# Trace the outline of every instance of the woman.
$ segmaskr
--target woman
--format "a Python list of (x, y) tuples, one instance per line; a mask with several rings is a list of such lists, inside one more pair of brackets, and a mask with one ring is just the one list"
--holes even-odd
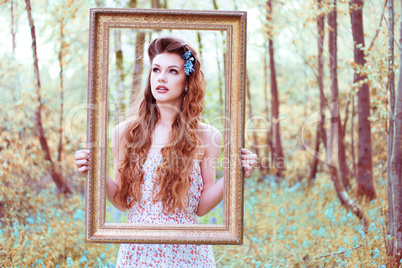
[[(138, 115), (134, 120), (124, 122), (115, 127), (112, 137), (114, 164), (114, 180), (107, 176), (107, 195), (112, 204), (123, 212), (129, 208), (128, 223), (183, 224), (198, 224), (195, 215), (203, 216), (220, 203), (223, 197), (224, 179), (215, 182), (216, 173), (214, 164), (219, 157), (222, 144), (222, 136), (219, 130), (200, 121), (205, 90), (205, 81), (200, 62), (194, 49), (184, 41), (174, 37), (160, 37), (151, 42), (148, 52), (151, 63), (151, 69)], [(165, 267), (216, 267), (211, 245), (129, 244), (121, 244), (118, 255), (116, 267), (144, 267), (148, 266)], [(256, 155), (242, 148), (241, 161), (246, 177), (251, 177), (256, 161)], [(80, 150), (75, 155), (78, 170), (84, 177), (88, 169), (89, 150)]]

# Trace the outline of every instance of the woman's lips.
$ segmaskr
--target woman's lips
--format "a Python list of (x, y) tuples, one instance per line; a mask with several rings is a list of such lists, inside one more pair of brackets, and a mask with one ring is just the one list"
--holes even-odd
[(163, 86), (157, 86), (156, 91), (159, 93), (165, 93), (169, 91), (169, 89), (167, 87)]

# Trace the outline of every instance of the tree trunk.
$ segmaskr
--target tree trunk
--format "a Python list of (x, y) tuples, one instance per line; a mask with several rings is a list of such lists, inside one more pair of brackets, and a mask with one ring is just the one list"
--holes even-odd
[(142, 31), (137, 32), (135, 47), (135, 56), (134, 69), (132, 77), (131, 95), (130, 102), (134, 101), (133, 97), (137, 97), (137, 96), (141, 90), (142, 81), (143, 69), (144, 51), (145, 37), (145, 33), (146, 32)]
[[(389, 217), (388, 226), (388, 230), (387, 232), (389, 236), (394, 237), (395, 235), (394, 231), (393, 218), (393, 198), (392, 194), (391, 171), (391, 158), (393, 149), (392, 145), (394, 130), (394, 115), (393, 113), (395, 109), (395, 77), (393, 65), (394, 65), (394, 42), (393, 38), (394, 34), (394, 13), (393, 0), (388, 0), (389, 16), (389, 33), (388, 40), (389, 48), (388, 69), (389, 73), (388, 78), (388, 86), (390, 94), (390, 117), (388, 137), (387, 156), (388, 154), (387, 163), (387, 177), (388, 199), (388, 213)], [(392, 255), (394, 251), (394, 242), (388, 242), (387, 249), (388, 256)]]
[[(13, 60), (15, 60), (15, 50), (16, 46), (15, 37), (16, 34), (14, 28), (15, 30), (14, 19), (14, 2), (15, 1), (11, 0), (11, 7), (10, 5), (11, 13), (11, 28), (12, 46), (13, 51), (12, 56)], [(17, 99), (15, 95), (15, 91), (14, 84), (11, 85), (11, 90), (14, 103), (18, 102), (17, 101)], [(21, 133), (20, 131), (19, 133)]]
[(349, 99), (346, 104), (345, 111), (345, 116), (343, 126), (343, 137), (345, 137), (346, 131), (346, 126), (348, 121), (349, 113), (349, 109), (350, 99)]
[[(279, 108), (279, 102), (278, 89), (277, 85), (275, 64), (274, 55), (274, 47), (271, 27), (268, 31), (269, 38), (268, 40), (269, 44), (270, 66), (270, 74), (271, 92), (272, 100), (271, 104), (272, 112), (272, 123), (273, 149), (273, 165), (276, 159), (283, 160), (283, 154), (280, 133)], [(267, 20), (271, 26), (272, 24), (272, 0), (267, 0)], [(285, 165), (278, 165), (277, 174), (278, 177), (282, 177), (282, 172), (285, 168)]]
[(383, 10), (382, 8), (381, 16), (379, 24), (379, 27), (378, 27), (374, 36), (371, 42), (369, 47), (369, 51), (372, 51), (372, 48), (377, 37), (382, 28), (382, 22), (384, 18), (385, 12), (384, 13), (388, 0), (385, 0), (384, 3)]
[[(276, 80), (275, 60), (274, 53), (274, 43), (272, 35), (272, 28), (268, 29), (269, 61), (270, 72), (271, 88), (271, 94), (272, 98), (271, 102), (272, 118), (272, 140), (273, 156), (274, 158), (272, 163), (275, 165), (276, 159), (283, 160), (283, 156), (280, 127), (279, 114), (279, 105), (278, 86)], [(272, 24), (272, 0), (267, 0), (267, 20), (271, 26)], [(286, 167), (283, 165), (279, 165), (276, 174), (278, 177), (282, 177), (282, 172)]]
[[(313, 182), (313, 180), (315, 180), (318, 167), (319, 160), (317, 156), (314, 156), (313, 159), (313, 163), (312, 161), (311, 168), (309, 178), (309, 183)], [(314, 151), (317, 152), (319, 152), (320, 142), (321, 134), (320, 129), (320, 125), (318, 125), (316, 131), (316, 138)]]
[[(343, 206), (350, 210), (357, 216), (361, 223), (363, 223), (364, 227), (364, 232), (367, 233), (368, 231), (369, 223), (368, 219), (361, 208), (358, 203), (351, 199), (342, 183), (337, 174), (337, 170), (332, 161), (331, 160), (328, 164), (330, 170), (330, 174), (332, 181), (333, 181), (335, 190), (336, 190), (337, 196)], [(328, 157), (332, 157), (332, 151), (328, 151)], [(331, 131), (333, 131), (336, 129), (331, 127)], [(333, 143), (333, 139), (328, 142)]]
[(16, 34), (14, 30), (14, 2), (15, 1), (11, 0), (11, 29), (12, 41), (13, 57), (15, 57), (15, 51), (16, 45), (15, 36)]
[(212, 0), (213, 4), (215, 10), (218, 10), (218, 8), (216, 0)]
[[(222, 77), (225, 73), (225, 69), (226, 67), (225, 62), (226, 56), (225, 39), (225, 35), (223, 31), (221, 31), (222, 44), (223, 58), (223, 75), (221, 73), (220, 63), (218, 50), (219, 44), (218, 36), (216, 34), (216, 44), (217, 52), (216, 50), (217, 58), (218, 70), (219, 74), (218, 78), (219, 90), (219, 97), (221, 108), (221, 116), (223, 116), (224, 99), (223, 98), (223, 82)], [(216, 0), (212, 0), (215, 11), (219, 9)]]
[(59, 130), (59, 134), (58, 155), (58, 162), (61, 162), (63, 145), (63, 115), (64, 111), (63, 107), (64, 103), (64, 97), (63, 76), (63, 66), (64, 68), (63, 61), (64, 37), (64, 21), (63, 18), (60, 22), (60, 48), (58, 56), (60, 69), (59, 75), (60, 81), (60, 112), (59, 125), (60, 123)]
[[(141, 97), (142, 78), (143, 72), (143, 58), (144, 52), (145, 36), (145, 32), (137, 29), (136, 36), (135, 51), (135, 55), (134, 66), (132, 76), (132, 81), (130, 91), (130, 101), (128, 114), (130, 115), (137, 114), (139, 108)], [(137, 0), (130, 0), (128, 4), (130, 8), (137, 8)]]
[(336, 123), (337, 131), (331, 133), (334, 135), (333, 139), (337, 140), (337, 153), (339, 169), (339, 173), (342, 182), (345, 187), (349, 187), (348, 171), (346, 162), (344, 140), (341, 119), (339, 111), (339, 95), (337, 75), (337, 15), (336, 0), (332, 3), (334, 4), (333, 10), (328, 14), (329, 38), (330, 69), (331, 84), (332, 98), (332, 105), (333, 109), (331, 112), (332, 116), (331, 125), (331, 129)]
[(117, 110), (120, 111), (124, 111), (125, 107), (124, 102), (124, 83), (125, 77), (123, 63), (124, 62), (123, 53), (121, 45), (121, 30), (119, 29), (114, 29), (115, 52), (116, 58), (116, 77), (117, 99)]
[[(253, 117), (253, 113), (251, 100), (250, 83), (251, 85), (250, 80), (247, 71), (246, 78), (247, 84), (246, 88), (248, 112), (248, 118), (249, 120)], [(257, 159), (260, 159), (260, 155), (258, 146), (258, 142), (257, 135), (255, 131), (253, 131), (253, 146), (255, 150), (257, 157)], [(261, 164), (261, 162), (258, 163)]]
[[(393, 263), (398, 266), (402, 258), (402, 152), (402, 81), (402, 64), (399, 64), (399, 73), (398, 82), (395, 99), (394, 120), (393, 142), (392, 147), (391, 164), (390, 168), (391, 178), (391, 183), (393, 203), (393, 217), (392, 222), (394, 234), (396, 239), (393, 257)], [(400, 54), (399, 62), (402, 62), (402, 18), (400, 23), (399, 56)]]
[(349, 189), (350, 185), (349, 176), (349, 172), (348, 167), (346, 161), (346, 157), (344, 141), (344, 133), (343, 129), (347, 126), (342, 126), (340, 113), (338, 119), (338, 158), (339, 166), (342, 182), (346, 189)]
[(219, 43), (218, 36), (216, 33), (215, 37), (216, 43), (216, 55), (218, 71), (218, 83), (219, 93), (220, 111), (220, 115), (223, 116), (224, 103), (223, 96), (223, 85), (222, 76), (225, 75), (221, 73), (221, 66), (219, 54), (219, 49), (218, 51)]
[(136, 8), (137, 6), (137, 1), (135, 0), (130, 0), (128, 5), (130, 9), (131, 8)]
[[(332, 94), (332, 102), (330, 107), (332, 120), (331, 120), (329, 137), (327, 147), (328, 147), (327, 154), (327, 161), (330, 172), (331, 180), (333, 181), (336, 192), (341, 204), (352, 211), (363, 223), (365, 232), (367, 232), (368, 224), (368, 220), (359, 205), (353, 200), (349, 196), (344, 185), (338, 175), (336, 166), (333, 160), (334, 156), (333, 151), (333, 143), (336, 136), (342, 133), (339, 129), (340, 125), (339, 111), (337, 97), (338, 99), (338, 92), (336, 62), (337, 58), (336, 27), (336, 0), (332, 0), (334, 5), (333, 10), (328, 15), (328, 26), (331, 28), (329, 32), (329, 43), (330, 65), (331, 88)], [(339, 160), (339, 152), (337, 155)]]
[(199, 54), (199, 58), (202, 59), (202, 53), (203, 49), (201, 37), (201, 34), (198, 30), (197, 34), (198, 50)]
[[(327, 162), (330, 172), (331, 180), (333, 181), (335, 190), (338, 198), (343, 206), (352, 211), (359, 219), (363, 223), (364, 227), (364, 232), (367, 233), (369, 224), (368, 220), (361, 207), (352, 199), (351, 199), (337, 173), (337, 169), (334, 163), (333, 158), (333, 143), (336, 136), (336, 132), (337, 124), (332, 123), (330, 127), (330, 133), (328, 142), (327, 147), (328, 145), (327, 156)], [(332, 118), (336, 117), (336, 109), (331, 109)]]
[(144, 60), (145, 31), (138, 31), (136, 35), (135, 54), (134, 70), (133, 71), (131, 88), (130, 97), (130, 107), (131, 111), (130, 114), (135, 114), (138, 110), (141, 98), (141, 94), (142, 79), (144, 64), (143, 60)]
[[(269, 52), (268, 44), (264, 45), (265, 49), (264, 58), (264, 91), (265, 109), (266, 119), (270, 118), (269, 108), (268, 87), (268, 64), (267, 60)], [(271, 168), (268, 161), (269, 157), (269, 151), (273, 152), (272, 139), (272, 134), (271, 129), (269, 126), (267, 130), (266, 144), (267, 144), (265, 153), (266, 157), (265, 160), (267, 161), (262, 162), (262, 168), (267, 171)]]
[(351, 150), (353, 166), (353, 178), (356, 178), (357, 173), (356, 160), (355, 152), (354, 131), (355, 105), (354, 93), (353, 95), (352, 93), (352, 108), (351, 125), (351, 129), (350, 133), (351, 137)]
[(151, 0), (151, 4), (152, 8), (159, 8), (157, 9), (161, 8), (160, 0)]
[(28, 14), (28, 18), (31, 32), (32, 42), (32, 47), (34, 63), (34, 72), (36, 83), (36, 91), (38, 98), (38, 105), (35, 111), (36, 133), (38, 137), (43, 151), (45, 156), (45, 160), (49, 161), (50, 165), (50, 174), (56, 185), (61, 193), (72, 193), (70, 187), (65, 183), (63, 178), (57, 171), (54, 163), (52, 160), (50, 151), (48, 145), (44, 130), (42, 125), (41, 114), (42, 103), (41, 100), (41, 88), (39, 72), (37, 53), (36, 42), (35, 29), (33, 20), (31, 12), (31, 7), (30, 0), (25, 0), (26, 4), (26, 9)]
[[(319, 147), (321, 136), (323, 143), (324, 147), (327, 151), (327, 142), (326, 131), (324, 126), (325, 122), (325, 115), (323, 110), (326, 105), (327, 101), (324, 94), (324, 85), (323, 80), (324, 76), (323, 63), (323, 52), (325, 31), (324, 26), (324, 20), (325, 18), (323, 14), (319, 14), (317, 17), (317, 23), (318, 41), (317, 39), (318, 47), (318, 74), (317, 78), (319, 87), (320, 99), (320, 122), (317, 128), (316, 135), (315, 152), (319, 152)], [(315, 178), (318, 168), (319, 161), (318, 157), (314, 157), (310, 173), (309, 179), (310, 183)], [(318, 11), (321, 11), (321, 0), (317, 0)]]
[[(364, 83), (367, 76), (355, 71), (354, 82), (362, 81), (363, 83), (359, 88), (357, 95), (358, 99), (358, 155), (357, 180), (356, 197), (366, 197), (370, 200), (376, 198), (376, 192), (373, 180), (372, 171), (372, 159), (371, 136), (371, 129), (370, 122), (368, 119), (370, 115), (370, 101), (369, 88), (367, 83)], [(363, 5), (363, 0), (350, 0), (350, 10), (352, 29), (354, 44), (354, 60), (356, 65), (364, 66), (366, 62), (363, 51), (359, 48), (365, 46), (364, 40), (363, 21), (362, 13)]]
[(104, 0), (95, 0), (96, 7), (103, 7), (104, 5)]

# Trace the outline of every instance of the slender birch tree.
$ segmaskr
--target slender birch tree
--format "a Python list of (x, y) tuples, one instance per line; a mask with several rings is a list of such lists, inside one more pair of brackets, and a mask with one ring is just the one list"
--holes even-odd
[[(393, 128), (392, 154), (391, 155), (390, 176), (392, 192), (392, 223), (395, 240), (395, 244), (393, 252), (393, 265), (399, 265), (402, 259), (402, 65), (399, 63), (399, 73), (398, 82), (395, 94), (395, 107), (393, 113)], [(402, 63), (402, 20), (401, 18), (399, 32), (400, 36), (399, 43), (399, 62)]]
[[(336, 8), (337, 4), (337, 0), (332, 0), (333, 8), (328, 15), (329, 37), (330, 71), (331, 82), (332, 102), (330, 105), (331, 115), (332, 119), (330, 127), (330, 131), (327, 146), (327, 161), (330, 172), (331, 179), (333, 182), (338, 198), (342, 204), (354, 213), (364, 225), (366, 232), (369, 225), (369, 222), (362, 209), (355, 201), (351, 199), (343, 183), (338, 174), (337, 168), (334, 162), (333, 145), (336, 135), (339, 134), (339, 109), (337, 100), (338, 96), (336, 63), (337, 59), (337, 13)], [(339, 153), (335, 155), (339, 157)]]
[[(387, 163), (387, 177), (388, 199), (388, 213), (389, 217), (388, 224), (388, 235), (392, 237), (395, 236), (393, 220), (393, 195), (391, 173), (391, 162), (394, 128), (394, 117), (393, 113), (395, 109), (395, 85), (394, 62), (394, 13), (393, 0), (388, 0), (389, 18), (389, 27), (388, 41), (389, 47), (388, 70), (388, 86), (390, 97), (390, 117), (388, 135), (387, 156), (388, 154)], [(394, 249), (394, 243), (388, 243), (388, 256), (392, 256)]]
[[(317, 24), (317, 28), (318, 38), (317, 42), (318, 52), (317, 60), (318, 62), (318, 74), (317, 78), (318, 82), (320, 97), (320, 121), (317, 127), (315, 147), (314, 151), (319, 153), (320, 143), (321, 138), (325, 149), (327, 149), (327, 138), (326, 131), (324, 126), (325, 122), (325, 115), (323, 110), (326, 105), (327, 101), (324, 94), (324, 81), (323, 52), (325, 32), (324, 24), (325, 20), (325, 16), (322, 13), (322, 4), (321, 0), (317, 0), (317, 5), (319, 13), (316, 20)], [(319, 160), (318, 157), (314, 157), (310, 173), (310, 177), (309, 181), (312, 181), (314, 179), (317, 172)]]
[[(282, 160), (284, 156), (282, 148), (281, 138), (280, 133), (279, 108), (279, 98), (277, 82), (276, 75), (276, 71), (274, 53), (274, 46), (272, 28), (273, 21), (272, 10), (272, 0), (268, 0), (266, 3), (267, 12), (268, 34), (269, 52), (270, 78), (271, 94), (272, 98), (271, 102), (272, 116), (272, 120), (271, 124), (272, 128), (272, 149), (272, 163), (276, 162), (276, 159)], [(282, 171), (286, 168), (282, 165), (277, 165), (277, 176), (280, 177), (282, 176)]]
[(41, 95), (41, 87), (39, 69), (38, 59), (37, 54), (37, 46), (35, 30), (34, 22), (32, 17), (31, 6), (30, 0), (25, 0), (29, 23), (32, 40), (32, 47), (34, 64), (34, 71), (36, 92), (38, 104), (35, 111), (35, 123), (36, 133), (39, 139), (42, 149), (44, 153), (44, 158), (50, 163), (49, 171), (52, 178), (61, 193), (72, 193), (70, 187), (65, 183), (63, 178), (59, 172), (57, 171), (56, 166), (52, 159), (52, 157), (48, 143), (43, 126), (42, 121), (42, 109), (43, 105)]

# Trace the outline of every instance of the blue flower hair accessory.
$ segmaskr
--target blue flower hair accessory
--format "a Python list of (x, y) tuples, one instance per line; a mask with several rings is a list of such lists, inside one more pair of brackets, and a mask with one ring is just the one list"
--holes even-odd
[(192, 54), (191, 50), (188, 50), (187, 52), (182, 55), (182, 58), (187, 61), (185, 61), (184, 68), (185, 73), (189, 76), (194, 72), (194, 66), (193, 61), (194, 63), (194, 58)]

